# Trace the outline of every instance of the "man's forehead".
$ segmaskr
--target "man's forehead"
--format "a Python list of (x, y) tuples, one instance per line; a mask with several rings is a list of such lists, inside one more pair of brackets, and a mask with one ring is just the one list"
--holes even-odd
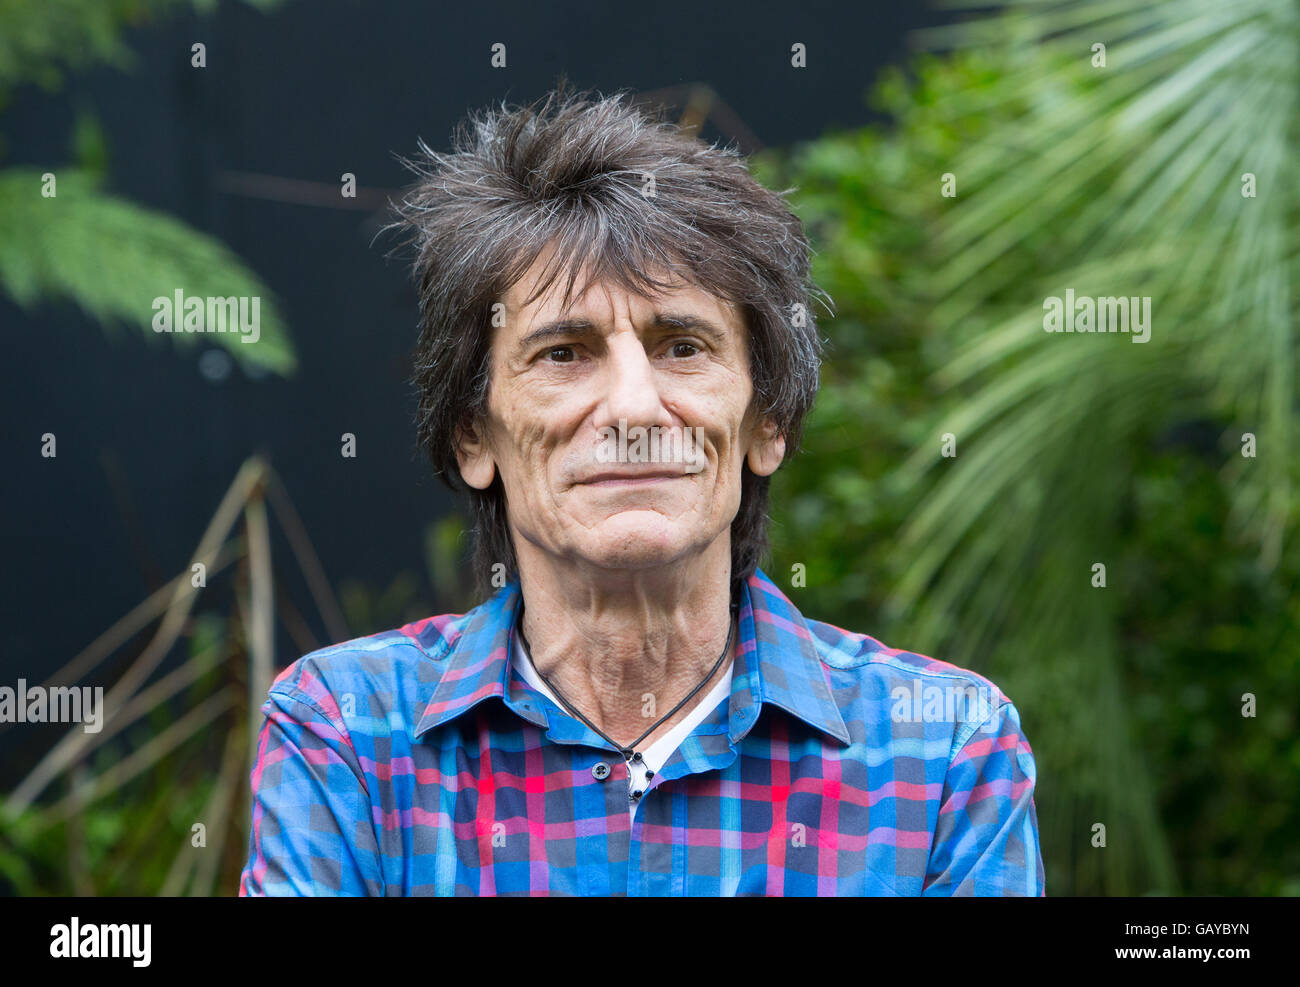
[(603, 279), (580, 275), (574, 278), (572, 291), (565, 297), (571, 272), (562, 269), (543, 293), (530, 299), (535, 293), (543, 273), (535, 266), (507, 290), (503, 300), (520, 328), (542, 319), (581, 318), (596, 323), (602, 322), (612, 308), (616, 313), (625, 305), (650, 318), (669, 312), (692, 311), (724, 324), (738, 322), (739, 313), (733, 304), (678, 276), (657, 273), (656, 279), (667, 284), (664, 288), (630, 289), (613, 278)]

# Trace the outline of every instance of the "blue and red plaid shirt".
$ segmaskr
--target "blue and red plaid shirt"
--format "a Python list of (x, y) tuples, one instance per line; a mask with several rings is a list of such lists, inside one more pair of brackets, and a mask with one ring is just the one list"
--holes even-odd
[[(251, 783), (254, 795), (249, 857), (241, 878), (240, 895), (1043, 895), (1044, 881), (1034, 802), (1035, 762), (1014, 705), (983, 676), (804, 617), (761, 571), (743, 585), (731, 692), (670, 756), (629, 818), (627, 767), (617, 750), (524, 682), (509, 660), (520, 593), (517, 580), (465, 615), (443, 615), (308, 654), (285, 670), (270, 689)], [(961, 698), (990, 696), (978, 716), (962, 715)]]

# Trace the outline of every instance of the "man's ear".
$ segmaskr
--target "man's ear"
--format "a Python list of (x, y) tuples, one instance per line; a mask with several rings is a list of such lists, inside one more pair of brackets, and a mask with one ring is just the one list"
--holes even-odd
[(769, 419), (761, 423), (755, 428), (746, 457), (747, 464), (754, 474), (760, 476), (770, 476), (780, 465), (784, 457), (786, 446), (785, 437), (777, 428), (776, 424)]
[(456, 429), (456, 453), (461, 476), (468, 485), (476, 489), (485, 490), (492, 484), (495, 474), (495, 463), (478, 424), (468, 420)]

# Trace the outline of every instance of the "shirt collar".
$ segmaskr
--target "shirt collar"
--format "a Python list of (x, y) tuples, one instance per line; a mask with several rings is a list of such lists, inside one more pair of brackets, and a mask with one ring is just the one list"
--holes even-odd
[[(733, 673), (730, 715), (733, 736), (741, 736), (753, 726), (762, 703), (771, 704), (847, 745), (851, 739), (831, 692), (827, 675), (804, 617), (765, 574), (758, 570), (742, 586), (736, 657)], [(452, 632), (445, 656), (446, 667), (417, 726), (416, 737), (463, 714), (489, 697), (507, 698), (513, 629), (521, 598), (517, 578), (461, 619), (459, 633)], [(548, 719), (536, 703), (526, 701), (511, 708), (529, 721), (546, 728)]]

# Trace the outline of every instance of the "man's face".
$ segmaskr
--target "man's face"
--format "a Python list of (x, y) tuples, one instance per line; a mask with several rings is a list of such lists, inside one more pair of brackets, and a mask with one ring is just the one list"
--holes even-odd
[(504, 297), (504, 324), (492, 330), (488, 420), (463, 439), (457, 451), (463, 478), (473, 486), (485, 490), (499, 472), (506, 493), (508, 517), (521, 556), (532, 546), (554, 558), (603, 568), (634, 569), (670, 564), (702, 551), (728, 532), (740, 504), (742, 463), (761, 476), (778, 468), (786, 445), (770, 425), (753, 420), (747, 341), (741, 313), (727, 302), (684, 283), (651, 298), (631, 294), (616, 285), (593, 284), (566, 308), (561, 306), (563, 275), (547, 293), (527, 305), (547, 254)]

